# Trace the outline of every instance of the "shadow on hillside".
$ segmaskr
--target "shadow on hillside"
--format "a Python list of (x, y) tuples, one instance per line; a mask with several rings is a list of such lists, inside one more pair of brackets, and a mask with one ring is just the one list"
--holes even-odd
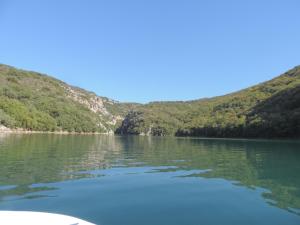
[(276, 94), (252, 108), (251, 112), (247, 115), (246, 119), (245, 136), (255, 137), (257, 133), (258, 134), (263, 134), (264, 137), (300, 137), (300, 85), (294, 88), (282, 91)]
[(220, 137), (225, 138), (231, 137), (238, 138), (244, 137), (249, 138), (300, 138), (300, 85), (287, 90), (284, 90), (259, 103), (249, 110), (249, 114), (246, 114), (245, 123), (237, 125), (230, 124), (226, 126), (218, 126), (218, 125), (199, 127), (192, 127), (188, 129), (180, 129), (176, 132), (176, 136)]

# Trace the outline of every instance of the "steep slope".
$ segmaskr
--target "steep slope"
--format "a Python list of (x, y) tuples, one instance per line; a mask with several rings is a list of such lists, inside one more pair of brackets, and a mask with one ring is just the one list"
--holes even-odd
[(93, 93), (79, 88), (73, 87), (63, 82), (48, 76), (33, 72), (21, 70), (5, 65), (0, 65), (0, 125), (11, 128), (23, 128), (27, 130), (50, 131), (90, 132), (113, 132), (114, 128), (122, 121), (124, 117), (136, 104), (124, 104), (104, 97), (100, 97)]
[(259, 104), (255, 106), (247, 116), (246, 118), (247, 130), (247, 136), (258, 136), (255, 134), (264, 134), (265, 137), (269, 137), (273, 136), (280, 137), (300, 137), (300, 84), (294, 88), (284, 90), (278, 93)]
[(69, 85), (54, 78), (39, 73), (21, 70), (8, 66), (0, 64), (0, 131), (9, 128), (22, 128), (26, 130), (52, 131), (89, 132), (99, 132), (125, 134), (155, 135), (199, 136), (220, 137), (300, 137), (300, 67), (297, 67), (274, 79), (234, 93), (223, 96), (183, 102), (154, 102), (144, 105), (132, 103), (121, 103)]
[(127, 115), (121, 126), (117, 129), (117, 133), (124, 134), (140, 134), (163, 135), (192, 136), (229, 137), (300, 137), (299, 125), (300, 117), (299, 113), (300, 101), (299, 91), (300, 81), (300, 66), (295, 68), (276, 78), (267, 82), (227, 95), (208, 99), (184, 102), (156, 102), (141, 106)]

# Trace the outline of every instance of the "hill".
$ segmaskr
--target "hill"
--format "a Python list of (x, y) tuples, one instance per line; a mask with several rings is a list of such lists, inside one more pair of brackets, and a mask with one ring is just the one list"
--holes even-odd
[(49, 131), (89, 132), (112, 132), (121, 122), (130, 109), (137, 104), (130, 104), (120, 103), (105, 97), (100, 97), (95, 94), (76, 87), (71, 86), (63, 82), (49, 76), (34, 72), (20, 70), (10, 66), (0, 64), (0, 123), (6, 127), (11, 128), (22, 128), (26, 130)]
[(184, 102), (155, 102), (140, 106), (126, 116), (120, 127), (117, 129), (117, 133), (122, 134), (166, 135), (187, 136), (224, 137), (300, 137), (300, 66), (295, 68), (271, 80), (237, 92), (223, 96)]
[(159, 135), (193, 136), (216, 137), (263, 137), (267, 138), (278, 137), (300, 137), (300, 66), (295, 68), (271, 80), (237, 92), (222, 96), (191, 101), (165, 102), (152, 102), (144, 105), (135, 103), (121, 103), (105, 97), (98, 96), (94, 93), (67, 84), (50, 76), (34, 72), (21, 70), (10, 66), (0, 64), (0, 126), (11, 128), (21, 128), (25, 130), (48, 131), (93, 132), (144, 135)]

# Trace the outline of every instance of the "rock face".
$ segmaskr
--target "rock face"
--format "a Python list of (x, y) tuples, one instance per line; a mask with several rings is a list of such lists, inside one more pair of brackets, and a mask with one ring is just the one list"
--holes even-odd
[[(104, 99), (102, 99), (102, 98), (92, 94), (88, 95), (79, 89), (76, 89), (70, 86), (63, 86), (65, 89), (68, 97), (74, 100), (75, 101), (80, 103), (84, 105), (90, 109), (92, 111), (96, 113), (100, 113), (104, 115), (108, 115), (110, 114), (107, 110), (104, 105)], [(105, 101), (110, 104), (113, 104), (113, 102), (114, 101), (110, 100)]]
[(121, 126), (116, 130), (117, 135), (118, 134), (125, 135), (123, 134), (129, 135), (127, 134), (140, 135), (146, 135), (144, 134), (146, 133), (141, 130), (140, 129), (141, 126), (145, 126), (145, 122), (143, 118), (143, 114), (142, 112), (130, 111), (126, 116), (122, 122)]
[(0, 125), (0, 133), (3, 132), (11, 132), (12, 130), (11, 129), (6, 127), (2, 125)]
[(93, 112), (97, 114), (102, 118), (101, 122), (97, 125), (101, 127), (105, 130), (110, 134), (115, 132), (109, 127), (114, 127), (117, 123), (117, 122), (121, 121), (125, 118), (124, 117), (120, 115), (113, 114), (107, 109), (106, 105), (110, 105), (112, 107), (116, 104), (120, 104), (120, 103), (116, 101), (111, 99), (98, 96), (93, 93), (90, 93), (86, 91), (79, 88), (76, 88), (71, 86), (63, 85), (62, 87), (65, 89), (67, 97), (83, 105)]

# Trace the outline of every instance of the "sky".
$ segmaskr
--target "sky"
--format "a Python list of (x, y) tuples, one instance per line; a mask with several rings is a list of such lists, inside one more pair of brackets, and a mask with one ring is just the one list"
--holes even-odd
[(0, 0), (0, 63), (48, 74), (69, 83), (95, 92), (96, 94), (124, 102), (136, 102), (145, 103), (150, 101), (171, 100), (189, 100), (221, 95), (247, 87), (272, 78), (300, 64), (300, 0), (294, 0), (183, 0), (13, 0)]

